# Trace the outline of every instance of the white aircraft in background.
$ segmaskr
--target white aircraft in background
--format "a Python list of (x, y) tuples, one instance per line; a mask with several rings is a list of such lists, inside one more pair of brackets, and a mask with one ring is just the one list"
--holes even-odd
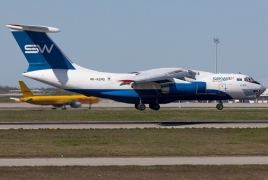
[(94, 96), (102, 98), (106, 98), (121, 102), (134, 104), (136, 109), (141, 110), (145, 110), (145, 104), (149, 104), (149, 107), (154, 110), (160, 110), (160, 104), (173, 102), (177, 100), (218, 100), (216, 108), (222, 111), (223, 107), (222, 100), (239, 99), (247, 99), (256, 98), (265, 91), (265, 87), (247, 75), (239, 74), (217, 74), (196, 70), (192, 70), (181, 68), (165, 68), (153, 69), (145, 71), (139, 71), (131, 73), (116, 73), (100, 72), (84, 68), (70, 61), (67, 57), (46, 33), (53, 33), (61, 31), (57, 28), (44, 26), (37, 26), (9, 24), (7, 27), (11, 29), (13, 35), (26, 58), (29, 64), (28, 70), (22, 74), (29, 78), (60, 88), (89, 96)]

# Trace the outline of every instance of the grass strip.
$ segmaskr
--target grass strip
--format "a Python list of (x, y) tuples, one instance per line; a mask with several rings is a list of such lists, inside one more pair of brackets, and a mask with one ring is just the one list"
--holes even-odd
[(147, 129), (99, 129), (77, 130), (62, 130), (58, 129), (54, 130), (45, 129), (33, 130), (0, 130), (0, 157), (60, 157), (63, 151), (65, 157), (97, 157), (140, 156), (200, 156), (235, 155), (268, 155), (268, 128), (256, 129), (246, 128), (248, 129), (205, 129), (166, 129), (151, 128)]
[(135, 109), (131, 108), (111, 109), (104, 109), (89, 110), (81, 109), (62, 111), (64, 110), (49, 110), (45, 109), (41, 110), (4, 110), (6, 109), (0, 111), (0, 122), (56, 122), (93, 121), (179, 121), (213, 121), (217, 120), (221, 121), (230, 120), (268, 120), (268, 116), (267, 109), (225, 109), (221, 111), (214, 109), (184, 109), (164, 108), (159, 111), (148, 110), (144, 111), (139, 111)]

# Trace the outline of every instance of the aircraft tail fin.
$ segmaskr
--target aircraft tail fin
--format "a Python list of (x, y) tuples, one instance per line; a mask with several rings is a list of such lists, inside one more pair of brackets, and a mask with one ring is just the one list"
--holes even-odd
[(29, 97), (34, 96), (34, 95), (23, 81), (19, 81), (20, 86), (22, 94), (23, 94), (23, 97)]
[(57, 28), (45, 26), (36, 26), (22, 25), (8, 24), (7, 27), (11, 29), (12, 33), (20, 48), (27, 60), (29, 65), (27, 72), (39, 70), (50, 69), (75, 69), (72, 62), (66, 56), (54, 42), (46, 33), (53, 33), (61, 31)]

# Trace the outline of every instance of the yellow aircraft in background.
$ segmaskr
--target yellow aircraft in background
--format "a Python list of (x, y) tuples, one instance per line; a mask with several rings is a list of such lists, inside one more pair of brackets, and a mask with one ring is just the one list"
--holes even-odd
[(95, 97), (91, 96), (89, 97), (82, 95), (71, 95), (51, 96), (44, 96), (34, 95), (26, 85), (23, 81), (19, 81), (20, 86), (23, 97), (19, 99), (20, 98), (9, 98), (15, 100), (15, 102), (26, 102), (31, 104), (40, 105), (51, 105), (54, 107), (51, 109), (55, 109), (58, 107), (62, 107), (63, 110), (66, 110), (66, 105), (70, 105), (70, 107), (75, 108), (81, 107), (82, 104), (89, 104), (89, 109), (91, 108), (91, 104), (96, 103), (98, 103), (99, 100)]

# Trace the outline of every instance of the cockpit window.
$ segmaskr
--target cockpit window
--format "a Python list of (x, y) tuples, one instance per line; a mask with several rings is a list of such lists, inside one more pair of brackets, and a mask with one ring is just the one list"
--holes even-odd
[(252, 79), (254, 78), (249, 77), (245, 77), (244, 80), (244, 81), (251, 82), (256, 82)]
[(260, 83), (254, 80), (254, 79), (250, 77), (246, 77), (245, 76), (244, 81), (257, 84), (261, 84)]

